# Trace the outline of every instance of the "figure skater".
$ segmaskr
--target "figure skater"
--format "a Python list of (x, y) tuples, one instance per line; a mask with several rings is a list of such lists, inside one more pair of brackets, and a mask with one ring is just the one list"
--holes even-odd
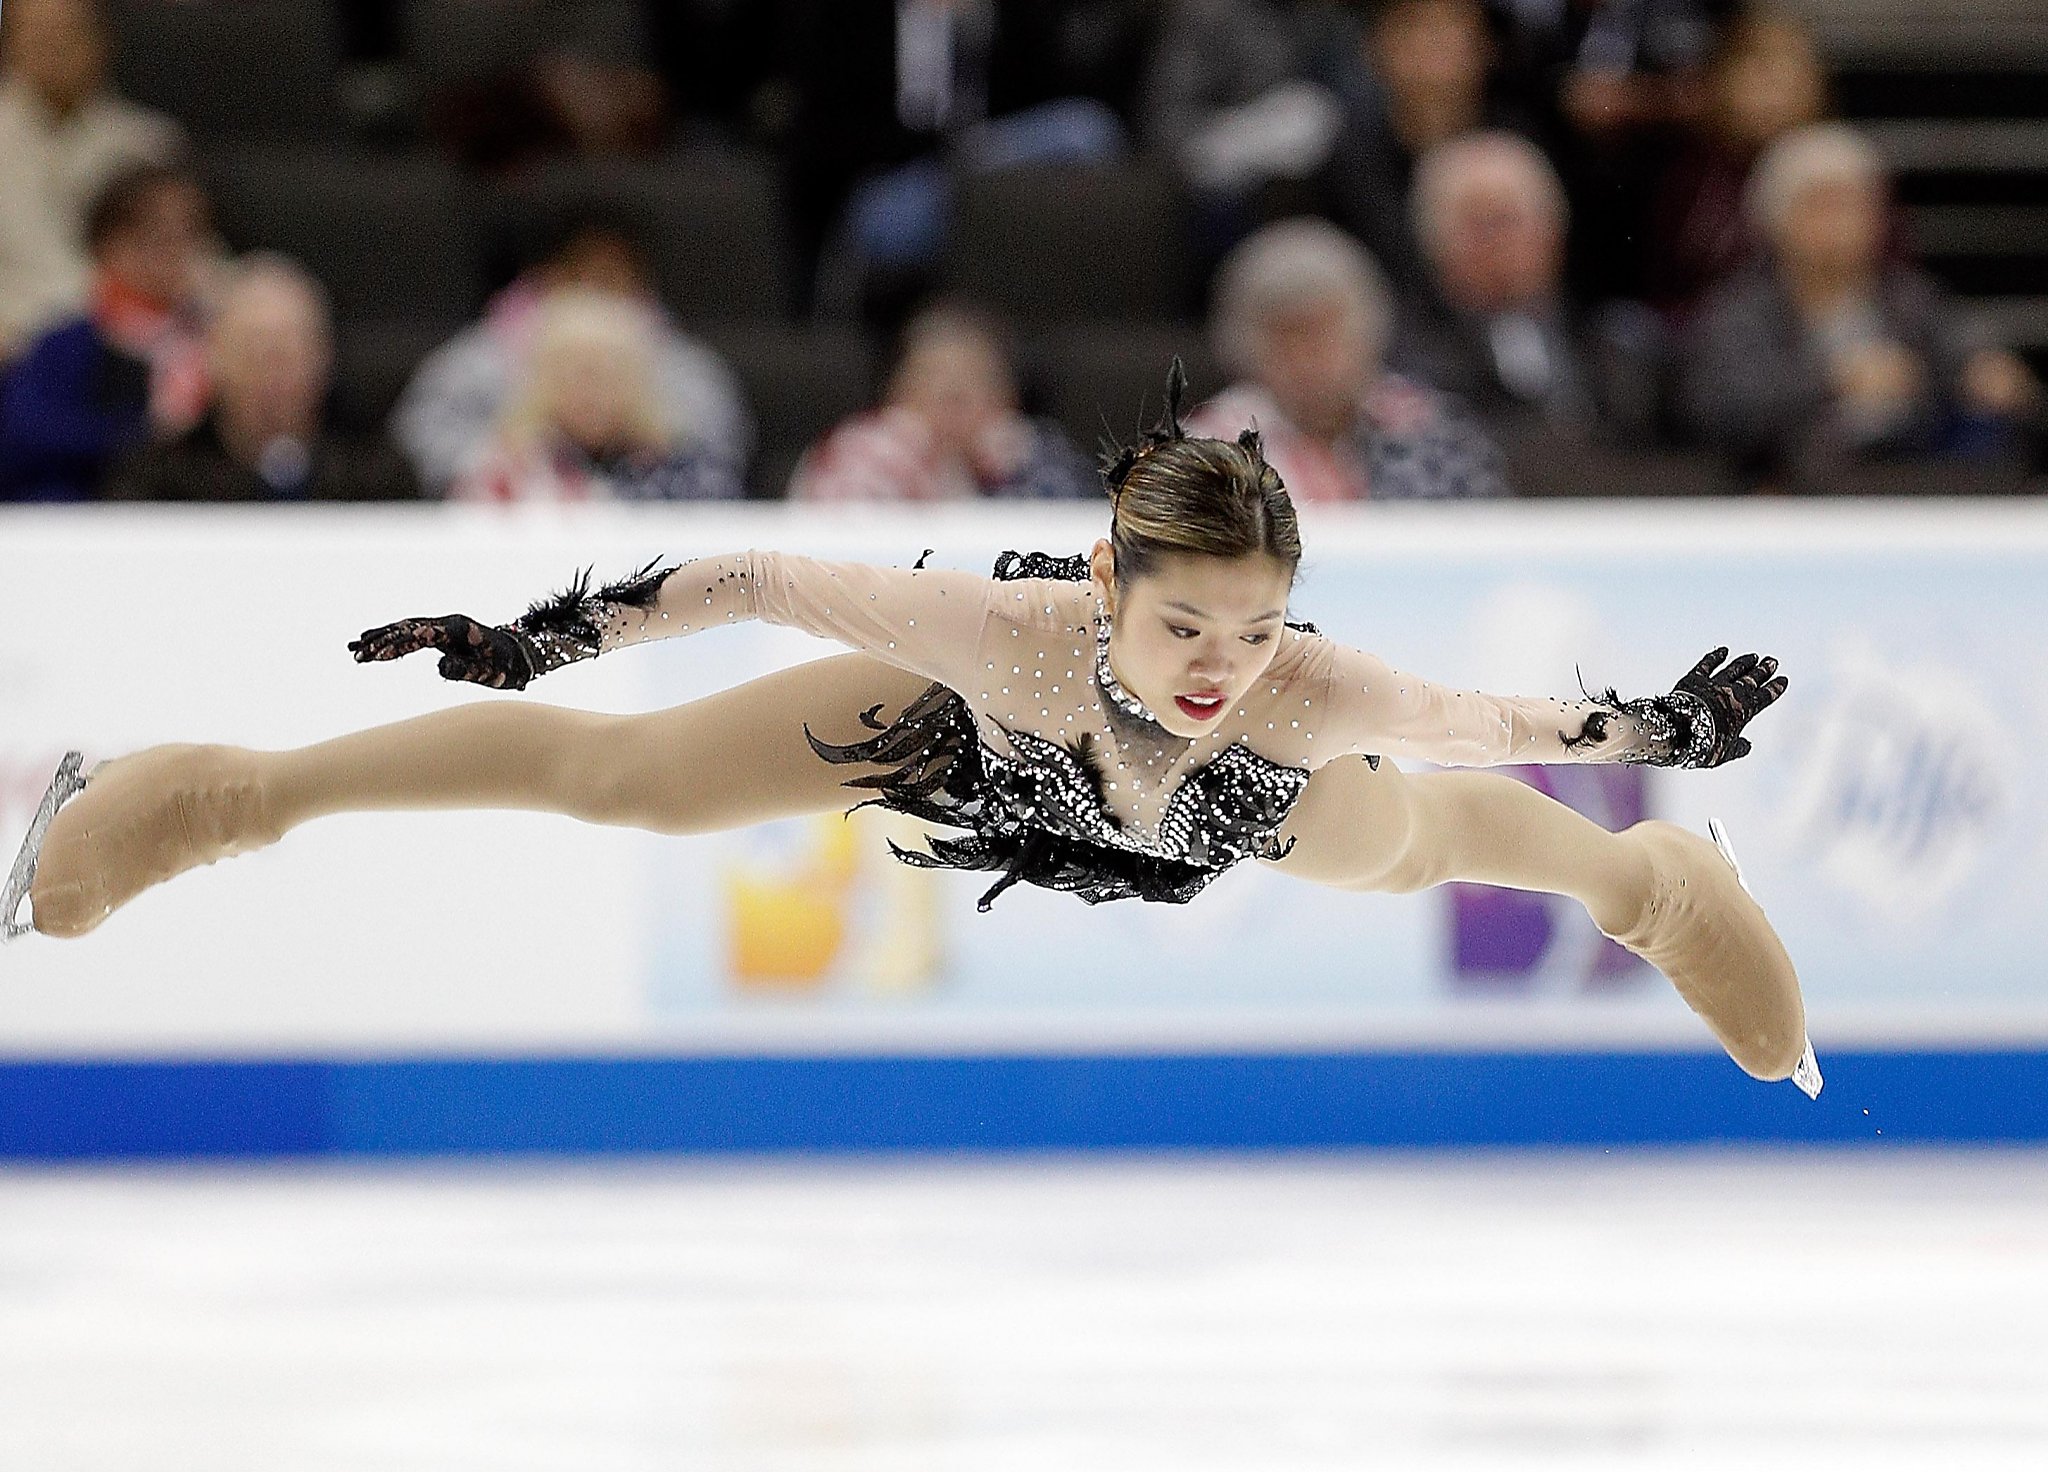
[[(1252, 429), (1232, 441), (1187, 436), (1179, 421), (1185, 379), (1176, 361), (1160, 426), (1104, 458), (1112, 524), (1086, 557), (1004, 552), (990, 577), (946, 569), (880, 567), (755, 549), (647, 567), (593, 590), (587, 569), (568, 589), (498, 627), (462, 615), (410, 618), (367, 631), (348, 646), (360, 663), (434, 650), (442, 677), (513, 691), (560, 667), (655, 638), (692, 635), (750, 618), (798, 628), (853, 648), (660, 712), (618, 716), (525, 702), (474, 702), (287, 751), (190, 744), (153, 746), (82, 771), (78, 753), (68, 755), (23, 847), (0, 921), (60, 938), (86, 934), (141, 891), (195, 866), (263, 847), (322, 814), (383, 809), (516, 808), (683, 835), (848, 807), (846, 791), (959, 833), (891, 851), (911, 865), (1001, 871), (980, 908), (1019, 882), (1070, 892), (1091, 904), (1127, 898), (1182, 904), (1243, 859), (1346, 890), (1407, 892), (1459, 880), (1560, 893), (1583, 903), (1600, 929), (1663, 971), (1745, 1072), (1819, 1091), (1795, 968), (1723, 843), (1656, 820), (1612, 833), (1528, 786), (1492, 773), (1403, 774), (1385, 755), (1455, 766), (1610, 761), (1705, 769), (1748, 753), (1745, 725), (1787, 688), (1772, 659), (1713, 650), (1663, 695), (1557, 700), (1443, 688), (1285, 616), (1302, 549), (1293, 505)], [(25, 896), (33, 926), (13, 920)]]

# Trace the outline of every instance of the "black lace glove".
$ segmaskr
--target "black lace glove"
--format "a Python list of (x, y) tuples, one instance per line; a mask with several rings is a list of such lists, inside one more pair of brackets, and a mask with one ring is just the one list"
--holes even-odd
[(1629, 715), (1644, 728), (1652, 743), (1648, 750), (1622, 759), (1654, 765), (1697, 769), (1717, 766), (1748, 754), (1753, 746), (1740, 733), (1750, 720), (1784, 694), (1789, 682), (1777, 674), (1777, 659), (1749, 653), (1729, 660), (1726, 646), (1710, 651), (1666, 695), (1621, 702), (1613, 689), (1590, 697), (1605, 708), (1589, 716), (1578, 738), (1566, 737), (1568, 747), (1606, 739), (1609, 712)]
[(412, 618), (366, 631), (347, 646), (358, 662), (393, 660), (426, 648), (443, 651), (437, 670), (444, 679), (468, 681), (498, 688), (521, 690), (541, 671), (542, 657), (530, 638), (515, 627), (488, 626), (459, 613), (435, 618)]
[(602, 651), (606, 627), (622, 608), (646, 610), (657, 601), (662, 584), (675, 567), (660, 568), (658, 558), (625, 579), (590, 589), (591, 569), (584, 569), (566, 590), (535, 604), (509, 626), (490, 626), (459, 614), (430, 618), (411, 618), (367, 631), (347, 646), (358, 662), (392, 660), (428, 647), (443, 652), (437, 670), (443, 678), (514, 690), (524, 689), (534, 678), (570, 663), (595, 657)]

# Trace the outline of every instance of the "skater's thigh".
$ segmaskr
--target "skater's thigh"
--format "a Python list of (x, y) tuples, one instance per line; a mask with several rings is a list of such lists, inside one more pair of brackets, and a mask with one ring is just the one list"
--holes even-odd
[(1391, 761), (1381, 760), (1376, 770), (1363, 756), (1346, 756), (1317, 767), (1277, 837), (1284, 846), (1291, 838), (1295, 843), (1285, 858), (1268, 862), (1282, 873), (1312, 882), (1348, 889), (1379, 889), (1396, 882), (1409, 848), (1416, 819), (1411, 781)]
[(874, 735), (860, 714), (878, 705), (877, 720), (888, 722), (933, 682), (862, 653), (848, 652), (774, 672), (692, 702), (661, 711), (615, 718), (602, 741), (618, 821), (674, 833), (710, 832), (778, 818), (846, 809), (872, 793), (843, 785), (852, 778), (886, 769), (871, 763), (830, 764), (812, 749), (804, 734), (806, 725), (823, 742), (843, 744)]

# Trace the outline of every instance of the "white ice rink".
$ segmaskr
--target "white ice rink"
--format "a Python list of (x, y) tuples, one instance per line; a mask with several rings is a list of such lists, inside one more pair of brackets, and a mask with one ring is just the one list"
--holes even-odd
[(813, 1469), (817, 1472), (1357, 1468), (2048, 1468), (2048, 1156), (2005, 1154), (1357, 1157), (1266, 1160), (748, 1164), (0, 1173), (0, 1467), (7, 1472), (451, 1472), (455, 1469)]

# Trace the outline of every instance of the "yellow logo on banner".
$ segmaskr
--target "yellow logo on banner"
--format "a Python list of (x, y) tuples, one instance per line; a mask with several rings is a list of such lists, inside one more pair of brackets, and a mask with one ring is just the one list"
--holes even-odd
[(842, 976), (880, 993), (916, 993), (936, 984), (942, 966), (935, 875), (900, 863), (888, 854), (885, 837), (915, 848), (924, 827), (895, 814), (865, 810), (849, 816), (833, 812), (804, 820), (798, 853), (778, 864), (725, 864), (721, 873), (728, 943), (728, 975), (739, 990), (816, 992)]

